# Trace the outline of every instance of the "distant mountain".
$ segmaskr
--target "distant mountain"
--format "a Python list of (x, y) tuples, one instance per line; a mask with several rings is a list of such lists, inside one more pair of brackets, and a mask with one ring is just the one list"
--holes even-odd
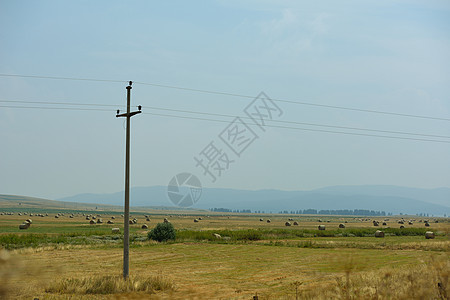
[[(242, 190), (214, 188), (204, 188), (200, 199), (193, 208), (206, 209), (212, 208), (245, 209), (256, 210), (268, 212), (273, 212), (310, 209), (328, 209), (332, 210), (347, 209), (363, 209), (390, 212), (395, 214), (402, 213), (412, 214), (423, 213), (434, 215), (450, 215), (450, 188), (426, 189), (411, 188), (392, 186), (335, 186), (310, 191), (250, 190)], [(170, 206), (171, 204), (167, 196), (167, 186), (154, 186), (152, 187), (135, 187), (130, 190), (130, 206)], [(108, 194), (82, 194), (64, 198), (58, 200), (84, 203), (92, 203), (116, 205), (123, 205), (124, 197), (124, 192)]]

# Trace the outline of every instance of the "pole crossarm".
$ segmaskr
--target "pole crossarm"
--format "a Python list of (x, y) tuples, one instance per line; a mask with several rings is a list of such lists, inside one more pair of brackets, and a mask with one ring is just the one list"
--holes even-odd
[(117, 114), (116, 117), (129, 117), (127, 116), (131, 117), (137, 114), (139, 114), (143, 112), (141, 111), (133, 111), (135, 112), (131, 112), (128, 114), (129, 113)]

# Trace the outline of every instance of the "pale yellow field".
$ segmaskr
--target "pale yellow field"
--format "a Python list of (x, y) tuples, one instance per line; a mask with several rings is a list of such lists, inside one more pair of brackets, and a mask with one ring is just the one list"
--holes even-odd
[[(151, 292), (145, 291), (115, 292), (111, 294), (86, 293), (86, 288), (79, 286), (76, 290), (67, 283), (74, 280), (78, 286), (83, 278), (85, 282), (108, 281), (107, 275), (115, 276), (115, 282), (122, 282), (122, 249), (120, 243), (101, 243), (85, 245), (66, 243), (21, 248), (2, 252), (0, 260), (2, 286), (7, 287), (7, 296), (13, 299), (130, 299), (251, 299), (255, 294), (261, 299), (347, 299), (443, 299), (449, 295), (450, 246), (449, 235), (450, 222), (441, 219), (439, 223), (430, 223), (430, 230), (441, 233), (433, 240), (427, 240), (422, 236), (388, 236), (381, 240), (371, 237), (310, 237), (287, 239), (265, 238), (261, 240), (228, 242), (184, 239), (169, 243), (160, 243), (142, 240), (132, 243), (130, 251), (130, 274), (135, 286), (147, 278), (157, 277), (168, 286)], [(286, 216), (277, 215), (269, 216), (211, 215), (184, 216), (163, 214), (150, 216), (150, 228), (167, 216), (176, 229), (207, 230), (275, 228), (293, 230), (316, 229), (319, 223), (333, 230), (346, 221), (347, 228), (373, 228), (372, 220), (377, 219), (382, 221), (386, 218), (373, 218), (363, 222), (357, 218), (304, 216), (292, 218), (299, 222), (298, 226), (285, 227)], [(55, 235), (91, 229), (108, 230), (112, 227), (123, 227), (120, 214), (115, 214), (115, 225), (104, 224), (112, 216), (102, 213), (103, 225), (89, 225), (83, 216), (69, 218), (67, 214), (55, 220), (54, 215), (46, 217), (33, 217), (33, 226), (26, 232), (17, 230), (17, 225), (27, 216), (0, 216), (1, 235), (12, 234), (40, 234), (47, 232)], [(139, 224), (130, 226), (136, 235), (145, 237), (147, 231), (140, 228), (146, 218), (135, 213)], [(424, 223), (414, 222), (404, 227), (424, 228)], [(388, 226), (398, 228), (397, 217), (388, 221)], [(197, 223), (192, 220), (199, 217), (203, 219)], [(269, 217), (272, 223), (264, 222)]]

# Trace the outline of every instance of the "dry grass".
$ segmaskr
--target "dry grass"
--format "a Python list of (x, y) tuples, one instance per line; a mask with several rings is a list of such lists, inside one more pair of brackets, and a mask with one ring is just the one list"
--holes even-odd
[(335, 282), (327, 282), (320, 290), (314, 289), (308, 289), (300, 290), (301, 299), (409, 299), (448, 299), (450, 291), (449, 283), (450, 261), (440, 258), (434, 258), (428, 262), (413, 267), (403, 268), (386, 268), (376, 271), (354, 273), (351, 263), (344, 267), (343, 274), (335, 278)]
[(176, 288), (171, 280), (160, 274), (148, 277), (138, 276), (131, 276), (125, 281), (121, 276), (103, 275), (92, 276), (81, 278), (66, 278), (52, 284), (45, 289), (45, 293), (79, 295), (88, 294), (115, 294), (136, 292), (155, 293), (155, 291), (172, 291)]

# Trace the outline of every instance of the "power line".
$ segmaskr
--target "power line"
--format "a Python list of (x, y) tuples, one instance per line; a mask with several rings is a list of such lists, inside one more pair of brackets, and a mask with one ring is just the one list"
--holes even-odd
[[(314, 129), (294, 127), (285, 126), (271, 125), (264, 125), (264, 127), (269, 127), (287, 129), (299, 130), (306, 131), (320, 132), (338, 134), (352, 135), (361, 136), (373, 137), (386, 138), (394, 139), (409, 140), (420, 141), (431, 142), (446, 143), (450, 143), (450, 141), (440, 140), (423, 139), (417, 138), (400, 137), (394, 136), (378, 135), (370, 134), (356, 133), (336, 131), (326, 130)], [(143, 114), (145, 114), (165, 117), (169, 117), (185, 119), (189, 119), (206, 121), (226, 123), (230, 122), (225, 120), (211, 119), (194, 117), (180, 116), (152, 113), (148, 113), (144, 112)], [(246, 124), (249, 125), (255, 125), (253, 124)]]
[[(450, 121), (450, 118), (437, 117), (402, 113), (384, 111), (364, 109), (351, 107), (330, 105), (300, 101), (272, 98), (273, 101), (286, 103), (300, 105), (333, 109), (361, 112), (396, 116), (405, 117), (426, 119), (444, 121)], [(243, 98), (254, 99), (254, 96), (240, 94), (234, 93), (200, 89), (190, 88), (171, 85), (166, 85), (146, 82), (132, 81), (136, 84), (138, 84), (165, 88), (181, 90), (194, 92), (211, 94)], [(30, 75), (8, 74), (0, 74), (3, 77), (15, 77), (30, 78), (45, 79), (66, 80), (83, 81), (106, 82), (124, 83), (129, 81), (120, 80), (100, 79), (67, 77), (45, 76)]]
[(121, 80), (100, 79), (86, 78), (67, 77), (49, 76), (28, 75), (10, 74), (0, 74), (1, 77), (14, 77), (25, 78), (46, 79), (61, 80), (82, 81), (105, 82), (126, 83), (129, 81)]
[(114, 111), (115, 113), (115, 110), (102, 109), (98, 108), (80, 108), (70, 107), (72, 108), (66, 107), (53, 107), (33, 106), (22, 106), (4, 105), (0, 105), (0, 107), (7, 108), (29, 109), (40, 109), (44, 110), (48, 109), (55, 110), (63, 110), (82, 111), (107, 111), (109, 112)]
[[(322, 124), (302, 122), (277, 120), (267, 120), (270, 122), (285, 124), (303, 125), (319, 127), (333, 128), (351, 130), (385, 133), (417, 136), (439, 138), (450, 138), (450, 136), (429, 134), (398, 131), (385, 130), (365, 128)], [(58, 102), (36, 101), (24, 101), (4, 100), (0, 100), (0, 102), (14, 103), (37, 104), (63, 105), (72, 106), (88, 106), (111, 107), (117, 107), (116, 105), (108, 104), (81, 103), (69, 102)], [(156, 107), (145, 106), (145, 108), (156, 110), (168, 111), (173, 112), (194, 114), (218, 117), (235, 118), (235, 115), (213, 113), (185, 110)], [(0, 105), (0, 107), (39, 109), (64, 109), (71, 110), (70, 108), (45, 107), (25, 106)], [(87, 110), (110, 111), (106, 109), (95, 109), (73, 108), (72, 110)], [(250, 117), (239, 117), (242, 119), (252, 120)]]
[[(394, 131), (373, 129), (353, 127), (333, 125), (322, 124), (302, 122), (293, 121), (273, 120), (268, 120), (269, 122), (290, 124), (303, 125), (322, 127), (334, 128), (343, 129), (363, 131), (379, 132), (384, 133), (398, 134), (409, 135), (422, 136), (444, 138), (450, 138), (450, 136), (438, 135), (427, 134), (406, 132), (400, 131)], [(175, 112), (187, 113), (214, 116), (234, 118), (237, 116), (232, 115), (212, 113), (194, 111), (186, 110), (172, 109), (155, 107), (151, 107), (145, 106), (145, 108), (157, 110), (161, 110)], [(242, 119), (252, 120), (251, 118), (247, 117), (239, 117)]]
[(12, 100), (0, 100), (0, 102), (9, 103), (15, 103), (34, 104), (40, 104), (59, 105), (79, 106), (91, 106), (110, 107), (117, 107), (122, 105), (109, 104), (105, 104), (87, 103), (65, 102), (61, 102), (41, 101), (32, 101)]

